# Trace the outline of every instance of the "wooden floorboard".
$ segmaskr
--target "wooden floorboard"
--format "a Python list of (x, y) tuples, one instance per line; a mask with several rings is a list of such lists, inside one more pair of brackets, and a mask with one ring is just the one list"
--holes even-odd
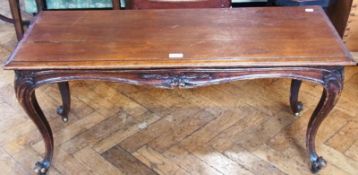
[[(56, 108), (61, 102), (56, 85), (47, 85), (37, 90), (38, 100), (46, 115), (53, 129), (56, 146), (53, 165), (48, 174), (70, 175), (75, 174), (113, 175), (122, 174), (149, 174), (172, 175), (201, 174), (210, 175), (253, 174), (257, 175), (310, 174), (304, 139), (308, 120), (321, 95), (322, 87), (309, 83), (303, 83), (300, 98), (305, 105), (302, 116), (294, 117), (289, 110), (288, 101), (290, 81), (284, 79), (242, 81), (196, 89), (180, 90), (166, 90), (103, 82), (85, 81), (71, 82), (72, 98), (72, 107), (68, 124), (63, 122), (55, 112)], [(345, 88), (341, 98), (336, 107), (322, 125), (317, 136), (317, 148), (319, 153), (328, 160), (328, 166), (319, 173), (323, 175), (339, 174), (356, 175), (358, 170), (358, 67), (350, 67), (345, 72)], [(34, 163), (41, 159), (44, 148), (39, 132), (17, 103), (13, 88), (14, 72), (0, 69), (0, 174), (15, 174), (24, 175), (31, 174)], [(15, 34), (11, 25), (0, 22), (0, 63), (4, 62), (16, 43)], [(6, 9), (7, 1), (0, 1), (0, 12), (9, 13)]]

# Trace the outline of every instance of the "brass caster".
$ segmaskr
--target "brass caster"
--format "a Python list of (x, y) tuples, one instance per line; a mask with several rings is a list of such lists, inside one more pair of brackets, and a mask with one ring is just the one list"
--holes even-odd
[(59, 106), (56, 111), (58, 115), (62, 116), (61, 117), (63, 122), (66, 123), (68, 122), (68, 117), (65, 113), (65, 111), (63, 107), (64, 106)]
[(63, 106), (59, 106), (56, 111), (58, 115), (62, 115), (60, 116), (64, 115), (64, 110)]
[(63, 122), (66, 123), (68, 122), (68, 117), (62, 117)]
[(294, 110), (295, 112), (294, 111), (294, 116), (297, 117), (301, 116), (301, 113), (303, 109), (303, 103), (301, 102), (297, 102), (296, 110)]
[(49, 167), (49, 163), (48, 165), (47, 161), (43, 161), (45, 162), (37, 162), (35, 165), (34, 172), (39, 175), (46, 175)]
[(313, 173), (317, 173), (323, 168), (327, 165), (327, 163), (322, 157), (318, 157), (316, 160), (311, 162), (311, 172)]

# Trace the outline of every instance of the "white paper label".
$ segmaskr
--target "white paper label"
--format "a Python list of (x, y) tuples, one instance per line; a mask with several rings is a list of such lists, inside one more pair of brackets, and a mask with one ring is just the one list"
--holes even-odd
[(305, 11), (306, 12), (314, 12), (314, 9), (310, 8), (306, 8)]
[(169, 53), (169, 58), (172, 59), (180, 59), (184, 57), (184, 54), (182, 53)]

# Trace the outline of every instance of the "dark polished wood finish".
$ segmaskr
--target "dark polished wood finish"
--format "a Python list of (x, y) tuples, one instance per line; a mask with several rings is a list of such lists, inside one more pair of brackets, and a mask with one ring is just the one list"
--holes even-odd
[(66, 122), (68, 121), (68, 115), (70, 111), (71, 102), (70, 91), (69, 83), (67, 82), (62, 82), (58, 83), (59, 90), (61, 95), (61, 97), (63, 104), (57, 108), (57, 113), (61, 116), (63, 121)]
[[(134, 68), (209, 67), (246, 67), (269, 66), (341, 66), (353, 64), (349, 54), (322, 9), (313, 6), (314, 12), (305, 12), (305, 7), (266, 7), (264, 8), (215, 9), (203, 9), (119, 11), (44, 11), (36, 21), (37, 25), (32, 26), (24, 42), (21, 42), (7, 64), (6, 68), (11, 69), (90, 69)], [(183, 53), (183, 58), (169, 59), (170, 53)]]
[(303, 110), (303, 106), (302, 102), (298, 101), (299, 90), (302, 82), (301, 80), (297, 80), (293, 79), (291, 82), (290, 97), (290, 106), (292, 111), (295, 116), (299, 116), (301, 111)]
[(324, 89), (321, 98), (317, 107), (314, 111), (309, 121), (306, 137), (306, 146), (309, 152), (311, 163), (311, 171), (314, 173), (318, 172), (322, 168), (326, 165), (326, 161), (316, 153), (315, 142), (315, 137), (319, 127), (321, 123), (333, 108), (339, 97), (343, 88), (343, 69), (336, 69), (330, 74), (328, 74), (323, 77), (323, 85)]
[[(291, 106), (294, 112), (298, 112), (298, 92), (301, 81), (308, 81), (322, 85), (324, 89), (322, 97), (310, 120), (307, 131), (306, 142), (311, 164), (311, 172), (317, 172), (327, 163), (315, 151), (315, 137), (320, 125), (334, 106), (343, 88), (343, 67), (355, 63), (322, 10), (318, 7), (276, 8), (210, 9), (120, 11), (42, 12), (26, 34), (6, 63), (5, 68), (15, 70), (16, 74), (15, 88), (18, 100), (39, 129), (45, 141), (46, 153), (44, 160), (37, 164), (37, 172), (45, 174), (50, 166), (53, 153), (53, 140), (50, 127), (36, 101), (35, 89), (45, 84), (60, 83), (67, 88), (66, 82), (76, 80), (98, 80), (166, 88), (192, 88), (240, 80), (264, 78), (288, 78), (293, 79), (291, 90)], [(65, 92), (62, 98), (69, 102), (69, 93)], [(313, 9), (313, 12), (306, 12), (305, 8)], [(71, 21), (67, 26), (59, 25)]]
[(45, 142), (45, 147), (46, 151), (44, 159), (41, 161), (36, 163), (36, 167), (35, 171), (40, 174), (45, 174), (50, 166), (52, 160), (53, 154), (54, 145), (52, 131), (49, 124), (40, 107), (36, 99), (33, 81), (33, 73), (28, 74), (27, 72), (18, 71), (16, 72), (15, 89), (17, 97), (19, 102), (33, 121), (38, 128)]

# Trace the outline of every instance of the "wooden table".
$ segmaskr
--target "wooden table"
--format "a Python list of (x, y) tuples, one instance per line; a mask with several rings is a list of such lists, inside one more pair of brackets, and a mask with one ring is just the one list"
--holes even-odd
[(40, 131), (47, 147), (44, 159), (36, 164), (38, 174), (45, 174), (51, 164), (54, 147), (53, 137), (50, 126), (38, 104), (35, 95), (35, 89), (45, 84), (58, 83), (62, 89), (63, 105), (58, 112), (66, 119), (70, 106), (68, 81), (77, 80), (100, 80), (166, 88), (191, 88), (235, 81), (260, 78), (292, 78), (290, 102), (293, 113), (298, 114), (302, 109), (302, 105), (298, 100), (298, 94), (302, 79), (323, 86), (323, 95), (309, 122), (306, 137), (307, 148), (312, 172), (318, 172), (325, 164), (325, 160), (315, 152), (315, 137), (319, 126), (334, 106), (343, 88), (343, 67), (356, 64), (323, 11), (318, 7), (293, 7), (287, 8), (279, 7), (265, 8), (161, 10), (123, 11), (64, 11), (42, 12), (26, 34), (6, 63), (5, 69), (15, 70), (16, 75), (15, 88), (18, 100)]

